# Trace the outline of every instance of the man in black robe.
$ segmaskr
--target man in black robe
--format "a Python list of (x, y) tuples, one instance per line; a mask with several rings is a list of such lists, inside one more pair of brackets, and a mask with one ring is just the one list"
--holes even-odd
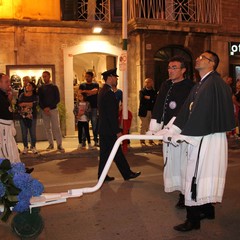
[(224, 190), (227, 166), (227, 143), (226, 132), (234, 129), (234, 114), (231, 96), (231, 92), (228, 86), (216, 71), (219, 61), (217, 54), (211, 51), (204, 51), (196, 60), (196, 68), (199, 72), (201, 80), (192, 90), (176, 118), (173, 125), (163, 137), (164, 141), (177, 145), (179, 141), (183, 140), (185, 134), (190, 139), (194, 140), (195, 144), (188, 144), (188, 151), (185, 184), (185, 203), (187, 212), (186, 221), (182, 224), (175, 226), (174, 229), (178, 231), (188, 231), (200, 228), (200, 220), (205, 218), (210, 219), (215, 219), (215, 211), (212, 203), (221, 202)]
[[(174, 56), (169, 60), (168, 69), (169, 79), (163, 82), (157, 96), (157, 99), (154, 106), (152, 116), (152, 125), (156, 125), (160, 126), (162, 125), (166, 126), (171, 119), (178, 114), (184, 102), (188, 96), (194, 84), (191, 80), (185, 77), (187, 70), (187, 65), (185, 59), (181, 56)], [(176, 147), (170, 144), (163, 143), (164, 169), (164, 186), (165, 192), (172, 192), (177, 190), (180, 191), (179, 200), (176, 205), (176, 208), (182, 209), (185, 208), (184, 201), (184, 195), (181, 193), (184, 192), (184, 186), (182, 186), (182, 179), (185, 172), (180, 169), (184, 169), (186, 164), (183, 160), (185, 157), (187, 149), (187, 145), (184, 143)], [(154, 131), (154, 127), (152, 130)], [(151, 126), (150, 129), (151, 132)]]

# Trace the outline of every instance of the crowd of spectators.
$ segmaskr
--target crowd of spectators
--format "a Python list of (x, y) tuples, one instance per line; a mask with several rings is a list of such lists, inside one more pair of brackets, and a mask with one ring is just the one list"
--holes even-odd
[[(47, 138), (49, 145), (46, 150), (50, 150), (54, 149), (54, 139), (56, 139), (57, 145), (57, 150), (64, 151), (62, 144), (62, 136), (59, 119), (59, 114), (57, 106), (60, 101), (60, 96), (58, 88), (51, 80), (51, 75), (47, 70), (42, 73), (43, 85), (37, 87), (29, 76), (22, 77), (23, 85), (19, 90), (16, 104), (17, 114), (20, 123), (23, 147), (22, 154), (27, 154), (29, 151), (37, 155), (38, 152), (36, 146), (37, 139), (36, 132), (38, 112), (40, 112), (43, 119)], [(74, 113), (76, 121), (76, 125), (78, 136), (78, 149), (86, 148), (86, 141), (88, 144), (88, 148), (99, 147), (98, 130), (98, 95), (100, 88), (98, 83), (94, 81), (94, 72), (88, 71), (85, 75), (85, 81), (79, 85), (77, 102), (75, 102), (74, 109)], [(150, 78), (146, 78), (144, 82), (144, 86), (139, 93), (139, 110), (138, 115), (141, 121), (140, 134), (144, 134), (147, 132), (151, 117), (154, 104), (156, 100), (157, 92), (154, 88), (154, 81)], [(240, 124), (240, 116), (239, 112), (240, 106), (240, 79), (235, 80), (229, 75), (225, 80), (226, 84), (230, 87), (232, 94), (232, 98), (234, 106), (236, 122), (236, 128), (228, 133), (228, 137), (240, 138), (239, 128)], [(123, 99), (122, 98), (122, 91), (117, 88), (117, 81), (115, 86), (112, 87), (118, 103), (119, 109), (119, 119), (121, 119), (122, 112), (121, 107)], [(133, 118), (132, 114), (129, 110), (130, 124), (128, 124), (128, 132), (130, 132), (132, 118)], [(146, 146), (145, 141), (141, 140), (140, 142), (142, 146)], [(120, 129), (122, 126), (122, 120), (119, 120)], [(91, 144), (91, 135), (92, 135), (94, 144)], [(149, 141), (150, 145), (154, 145), (154, 141)]]

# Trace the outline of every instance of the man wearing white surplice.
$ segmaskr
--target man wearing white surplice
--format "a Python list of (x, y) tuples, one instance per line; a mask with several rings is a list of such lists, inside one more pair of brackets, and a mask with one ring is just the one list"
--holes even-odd
[(183, 140), (187, 137), (189, 142), (188, 146), (187, 161), (185, 172), (184, 187), (185, 202), (187, 213), (186, 221), (182, 224), (173, 227), (175, 230), (183, 232), (195, 229), (200, 229), (200, 220), (205, 219), (215, 219), (215, 211), (213, 203), (221, 202), (224, 190), (227, 167), (227, 143), (226, 132), (234, 128), (234, 115), (230, 89), (216, 71), (219, 61), (217, 54), (211, 51), (204, 51), (196, 60), (196, 64), (195, 69), (198, 70), (201, 78), (200, 82), (193, 87), (188, 97), (172, 125), (163, 136), (163, 140), (177, 146), (178, 142)]
[[(187, 67), (187, 63), (184, 57), (179, 55), (176, 55), (169, 60), (168, 67), (168, 74), (169, 78), (162, 83), (158, 93), (157, 97), (152, 113), (152, 118), (150, 123), (149, 130), (148, 134), (158, 134), (157, 131), (161, 130), (162, 125), (166, 126), (172, 118), (178, 114), (181, 108), (189, 94), (194, 84), (191, 80), (186, 77), (188, 71)], [(185, 208), (184, 197), (183, 193), (184, 191), (184, 186), (182, 183), (182, 178), (185, 174), (184, 173), (186, 166), (186, 161), (182, 161), (182, 159), (186, 159), (187, 149), (187, 144), (184, 142), (178, 146), (174, 146), (171, 144), (163, 142), (164, 170), (164, 190), (167, 192), (180, 191), (179, 199), (176, 205), (177, 209), (181, 209)]]

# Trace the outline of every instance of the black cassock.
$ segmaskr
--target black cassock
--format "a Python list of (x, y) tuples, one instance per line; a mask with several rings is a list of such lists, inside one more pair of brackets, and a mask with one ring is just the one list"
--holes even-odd
[(152, 115), (152, 119), (157, 119), (158, 124), (159, 123), (163, 122), (165, 126), (169, 122), (173, 116), (177, 116), (178, 112), (180, 111), (181, 107), (188, 96), (193, 86), (193, 82), (192, 81), (188, 79), (184, 79), (184, 80), (173, 84), (172, 80), (167, 80), (162, 84), (157, 96), (157, 98), (154, 106)]
[(234, 128), (235, 124), (234, 117), (233, 104), (231, 96), (231, 92), (229, 87), (222, 79), (217, 72), (213, 71), (205, 78), (198, 84), (195, 85), (184, 104), (175, 121), (174, 125), (178, 126), (183, 132), (180, 134), (191, 136), (204, 136), (210, 134), (230, 131)]

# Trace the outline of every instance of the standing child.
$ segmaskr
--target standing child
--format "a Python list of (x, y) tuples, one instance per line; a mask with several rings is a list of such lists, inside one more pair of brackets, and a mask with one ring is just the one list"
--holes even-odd
[(86, 101), (86, 94), (82, 93), (81, 94), (79, 90), (77, 96), (77, 101), (74, 107), (74, 113), (76, 120), (78, 128), (78, 132), (79, 148), (82, 147), (86, 147), (85, 142), (83, 142), (83, 129), (86, 136), (88, 143), (88, 148), (91, 148), (90, 134), (89, 129), (89, 114), (91, 110), (90, 105), (90, 103)]

